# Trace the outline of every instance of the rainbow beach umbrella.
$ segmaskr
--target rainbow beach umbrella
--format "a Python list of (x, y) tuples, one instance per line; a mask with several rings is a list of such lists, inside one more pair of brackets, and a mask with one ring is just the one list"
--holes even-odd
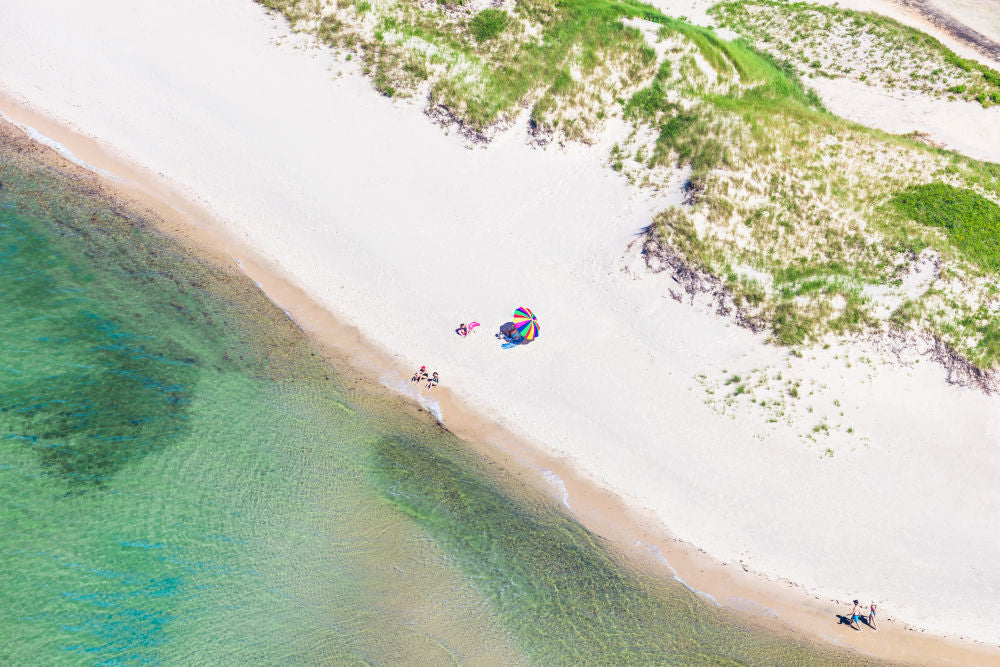
[(513, 314), (513, 321), (517, 334), (525, 341), (529, 341), (533, 340), (538, 336), (540, 328), (537, 319), (530, 309), (525, 307), (520, 307), (515, 310)]

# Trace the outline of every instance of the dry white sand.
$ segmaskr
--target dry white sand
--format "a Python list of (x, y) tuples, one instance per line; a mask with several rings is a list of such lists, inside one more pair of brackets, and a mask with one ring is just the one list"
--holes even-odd
[(936, 145), (983, 161), (1000, 162), (1000, 106), (985, 108), (978, 103), (965, 101), (951, 101), (913, 93), (894, 94), (848, 79), (815, 77), (807, 81), (808, 86), (815, 89), (829, 111), (864, 125), (897, 134), (922, 132)]
[[(0, 86), (4, 92), (156, 172), (216, 216), (343, 320), (355, 324), (382, 350), (415, 367), (425, 363), (474, 406), (658, 517), (678, 535), (719, 558), (799, 583), (815, 595), (882, 601), (885, 613), (933, 631), (1000, 643), (1000, 544), (995, 518), (1000, 514), (1000, 400), (945, 385), (941, 368), (925, 362), (907, 368), (880, 364), (874, 351), (837, 347), (796, 357), (667, 295), (670, 279), (647, 274), (626, 247), (658, 207), (601, 164), (601, 149), (535, 150), (523, 145), (520, 128), (502, 136), (487, 150), (467, 150), (456, 137), (446, 137), (412, 106), (380, 98), (354, 69), (325, 52), (273, 44), (284, 29), (247, 0), (157, 3), (26, 0), (0, 3)], [(768, 413), (745, 410), (726, 417), (709, 406), (703, 385), (768, 368), (803, 382), (794, 423), (768, 423)], [(491, 334), (519, 304), (534, 308), (543, 326), (541, 339), (528, 346), (503, 351)], [(468, 340), (451, 333), (457, 323), (476, 319), (485, 325)], [(824, 418), (844, 425), (828, 436), (811, 431)], [(406, 377), (385, 380), (409, 388)], [(831, 637), (839, 629), (831, 608)]]

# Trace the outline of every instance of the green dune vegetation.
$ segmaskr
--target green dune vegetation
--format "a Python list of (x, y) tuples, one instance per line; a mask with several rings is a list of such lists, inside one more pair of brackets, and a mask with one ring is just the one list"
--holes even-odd
[[(362, 1), (259, 0), (288, 18), (294, 30), (312, 33), (348, 58), (360, 56), (377, 89), (385, 95), (426, 97), (430, 114), (483, 141), (528, 112), (533, 142), (593, 142), (612, 135), (608, 164), (638, 188), (660, 188), (676, 177), (676, 167), (690, 168), (685, 204), (662, 212), (651, 223), (646, 249), (651, 266), (699, 276), (698, 283), (722, 298), (741, 323), (769, 332), (774, 343), (796, 346), (840, 336), (887, 333), (936, 341), (982, 370), (1000, 364), (1000, 296), (997, 285), (996, 205), (1000, 198), (1000, 165), (980, 162), (930, 146), (918, 136), (894, 136), (831, 116), (801, 81), (806, 69), (967, 99), (994, 104), (1000, 74), (954, 55), (930, 37), (873, 15), (757, 0), (716, 5), (714, 16), (744, 36), (732, 42), (634, 0), (526, 0), (494, 6), (451, 0)], [(837, 54), (856, 45), (863, 42), (866, 70)]]
[(763, 51), (790, 64), (800, 76), (842, 77), (896, 91), (913, 91), (933, 96), (977, 101), (985, 107), (1000, 103), (1000, 74), (974, 61), (960, 57), (945, 47), (935, 38), (880, 15), (800, 2), (792, 3), (773, 0), (749, 0), (719, 3), (709, 11), (719, 22), (757, 45)]

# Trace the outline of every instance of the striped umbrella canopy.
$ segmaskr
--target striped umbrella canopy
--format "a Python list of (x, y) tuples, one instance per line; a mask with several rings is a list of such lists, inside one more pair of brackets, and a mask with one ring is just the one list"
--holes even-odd
[(522, 337), (525, 341), (530, 341), (534, 339), (538, 336), (540, 328), (537, 319), (530, 309), (525, 307), (520, 307), (515, 310), (513, 314), (513, 322), (518, 335)]

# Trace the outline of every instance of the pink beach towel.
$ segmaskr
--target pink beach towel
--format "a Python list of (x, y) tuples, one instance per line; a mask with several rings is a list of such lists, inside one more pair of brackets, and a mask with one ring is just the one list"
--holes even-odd
[(480, 325), (478, 322), (474, 321), (469, 323), (464, 332), (457, 328), (455, 332), (464, 337), (473, 332), (474, 329)]

